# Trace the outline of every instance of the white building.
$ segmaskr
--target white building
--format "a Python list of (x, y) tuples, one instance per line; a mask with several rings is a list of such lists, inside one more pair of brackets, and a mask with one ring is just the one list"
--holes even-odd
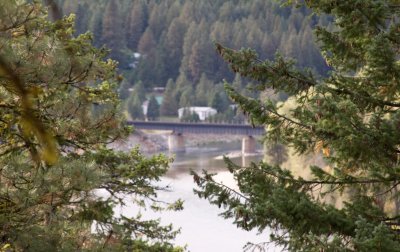
[(143, 102), (142, 107), (143, 113), (146, 117), (148, 109), (149, 100), (147, 100)]
[(185, 112), (186, 111), (190, 113), (196, 113), (199, 117), (200, 120), (203, 121), (207, 118), (216, 114), (217, 114), (217, 110), (213, 108), (209, 107), (186, 107), (178, 109), (178, 115), (181, 119)]

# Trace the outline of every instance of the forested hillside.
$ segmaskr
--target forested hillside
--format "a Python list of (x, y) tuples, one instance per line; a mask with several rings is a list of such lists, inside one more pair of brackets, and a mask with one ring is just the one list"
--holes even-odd
[[(310, 67), (320, 74), (325, 73), (327, 69), (326, 65), (313, 41), (312, 27), (319, 24), (327, 25), (328, 21), (326, 17), (310, 16), (308, 11), (304, 8), (297, 9), (293, 7), (281, 8), (277, 1), (267, 0), (256, 0), (252, 1), (238, 0), (193, 1), (169, 0), (158, 1), (128, 0), (101, 0), (97, 1), (83, 0), (60, 0), (64, 13), (76, 13), (76, 33), (83, 33), (88, 30), (93, 33), (95, 45), (100, 46), (105, 45), (111, 49), (111, 57), (120, 62), (119, 69), (123, 71), (126, 79), (125, 89), (137, 82), (142, 81), (146, 89), (156, 86), (166, 86), (169, 79), (187, 84), (192, 83), (190, 92), (194, 92), (203, 75), (203, 81), (218, 83), (223, 79), (230, 81), (234, 80), (234, 75), (216, 54), (213, 42), (218, 42), (228, 47), (239, 49), (243, 47), (249, 47), (255, 49), (263, 59), (271, 59), (277, 50), (286, 56), (296, 58), (300, 67)], [(142, 56), (136, 59), (133, 53), (138, 53)]]

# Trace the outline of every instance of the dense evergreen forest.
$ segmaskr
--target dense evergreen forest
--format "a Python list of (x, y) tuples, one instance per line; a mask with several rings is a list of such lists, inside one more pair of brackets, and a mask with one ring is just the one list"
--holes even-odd
[[(90, 30), (93, 34), (95, 46), (104, 46), (111, 49), (110, 57), (118, 61), (120, 71), (124, 73), (125, 80), (122, 85), (122, 99), (127, 98), (130, 93), (126, 91), (140, 81), (147, 90), (157, 86), (166, 86), (169, 82), (169, 90), (179, 90), (166, 99), (177, 102), (161, 111), (163, 115), (174, 114), (177, 106), (195, 105), (199, 106), (210, 105), (217, 94), (225, 101), (226, 96), (220, 83), (223, 79), (233, 81), (235, 76), (217, 54), (213, 43), (218, 42), (228, 47), (236, 49), (247, 47), (255, 49), (262, 59), (272, 59), (277, 51), (284, 55), (297, 59), (297, 64), (300, 68), (309, 67), (319, 74), (325, 74), (328, 68), (314, 42), (312, 28), (316, 25), (329, 25), (328, 17), (311, 16), (310, 11), (305, 8), (295, 8), (294, 6), (283, 8), (275, 1), (256, 0), (252, 1), (237, 0), (229, 1), (183, 1), (179, 0), (147, 1), (112, 0), (108, 1), (70, 0), (61, 2), (64, 13), (76, 13), (76, 33), (80, 34)], [(243, 88), (248, 84), (237, 76), (236, 83), (238, 88)]]

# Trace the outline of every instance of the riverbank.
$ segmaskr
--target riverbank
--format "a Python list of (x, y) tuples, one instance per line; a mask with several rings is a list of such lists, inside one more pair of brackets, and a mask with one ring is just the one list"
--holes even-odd
[(229, 159), (243, 157), (255, 157), (263, 155), (263, 153), (262, 151), (258, 151), (254, 153), (244, 153), (244, 154), (240, 151), (232, 151), (227, 154), (221, 155), (214, 157), (215, 160), (223, 160), (225, 156), (226, 157), (229, 158)]
[[(160, 152), (168, 150), (168, 137), (171, 133), (167, 131), (143, 131), (137, 130), (126, 139), (118, 141), (110, 145), (111, 148), (118, 150), (124, 151), (128, 151), (138, 146), (140, 150), (145, 153), (149, 153)], [(199, 134), (184, 134), (185, 142), (186, 147), (201, 147), (209, 144), (220, 143), (236, 143), (242, 140), (243, 136), (237, 135), (205, 134), (207, 135)]]

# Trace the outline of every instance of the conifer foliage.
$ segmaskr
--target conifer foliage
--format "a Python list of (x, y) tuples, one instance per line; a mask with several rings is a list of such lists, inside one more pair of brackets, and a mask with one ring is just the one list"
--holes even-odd
[[(105, 51), (92, 47), (90, 34), (73, 37), (73, 16), (61, 18), (54, 23), (50, 22), (43, 7), (36, 1), (23, 1), (5, 0), (0, 2), (0, 228), (0, 251), (180, 251), (169, 243), (176, 233), (171, 226), (160, 226), (158, 221), (127, 217), (114, 213), (114, 207), (123, 204), (123, 197), (129, 193), (139, 208), (156, 202), (157, 188), (154, 184), (167, 169), (169, 161), (163, 156), (146, 158), (135, 149), (128, 153), (116, 152), (108, 148), (107, 144), (127, 135), (130, 131), (124, 124), (119, 111), (117, 88), (116, 61), (104, 61)], [(169, 207), (180, 208), (178, 203)]]
[[(291, 251), (399, 251), (400, 205), (399, 193), (400, 173), (399, 159), (400, 71), (399, 57), (400, 37), (399, 6), (397, 1), (385, 0), (307, 1), (285, 1), (310, 8), (314, 15), (327, 14), (333, 18), (333, 27), (316, 26), (314, 31), (324, 58), (333, 70), (325, 77), (317, 77), (310, 71), (296, 69), (292, 60), (276, 55), (274, 60), (260, 60), (252, 49), (232, 50), (217, 43), (217, 50), (234, 71), (257, 82), (258, 90), (272, 89), (286, 93), (295, 105), (286, 113), (274, 101), (253, 99), (239, 94), (231, 86), (226, 85), (227, 93), (249, 116), (254, 124), (267, 126), (267, 141), (278, 141), (296, 150), (299, 155), (317, 151), (324, 155), (328, 167), (310, 167), (311, 177), (299, 177), (277, 165), (270, 165), (263, 162), (246, 167), (240, 167), (227, 160), (228, 168), (237, 181), (240, 191), (235, 191), (216, 182), (211, 174), (193, 175), (199, 186), (198, 195), (225, 209), (222, 215), (226, 218), (232, 218), (237, 226), (246, 230), (256, 229), (262, 231), (269, 227), (273, 232), (271, 239)], [(326, 200), (333, 195), (344, 195), (342, 207), (336, 207)]]
[(147, 119), (150, 120), (157, 120), (160, 115), (160, 107), (154, 95), (153, 94), (150, 98), (148, 105), (147, 114)]
[[(325, 71), (327, 67), (312, 40), (311, 28), (316, 24), (328, 22), (326, 16), (314, 17), (311, 22), (307, 22), (308, 10), (289, 7), (280, 10), (278, 1), (272, 0), (236, 0), (192, 1), (170, 0), (161, 1), (125, 0), (106, 0), (101, 1), (85, 0), (76, 1), (64, 0), (59, 0), (60, 6), (67, 13), (77, 13), (77, 30), (82, 31), (86, 27), (94, 34), (95, 44), (99, 46), (105, 45), (111, 49), (111, 58), (120, 62), (119, 67), (131, 84), (141, 80), (147, 89), (157, 86), (165, 86), (170, 78), (176, 81), (182, 75), (186, 75), (189, 84), (195, 89), (203, 74), (214, 83), (219, 83), (222, 79), (233, 80), (234, 76), (212, 48), (212, 41), (219, 41), (225, 45), (234, 48), (251, 47), (261, 53), (263, 57), (271, 59), (276, 50), (280, 50), (284, 55), (300, 57), (299, 66), (308, 66), (319, 72)], [(132, 58), (135, 52), (140, 54), (139, 58)]]

